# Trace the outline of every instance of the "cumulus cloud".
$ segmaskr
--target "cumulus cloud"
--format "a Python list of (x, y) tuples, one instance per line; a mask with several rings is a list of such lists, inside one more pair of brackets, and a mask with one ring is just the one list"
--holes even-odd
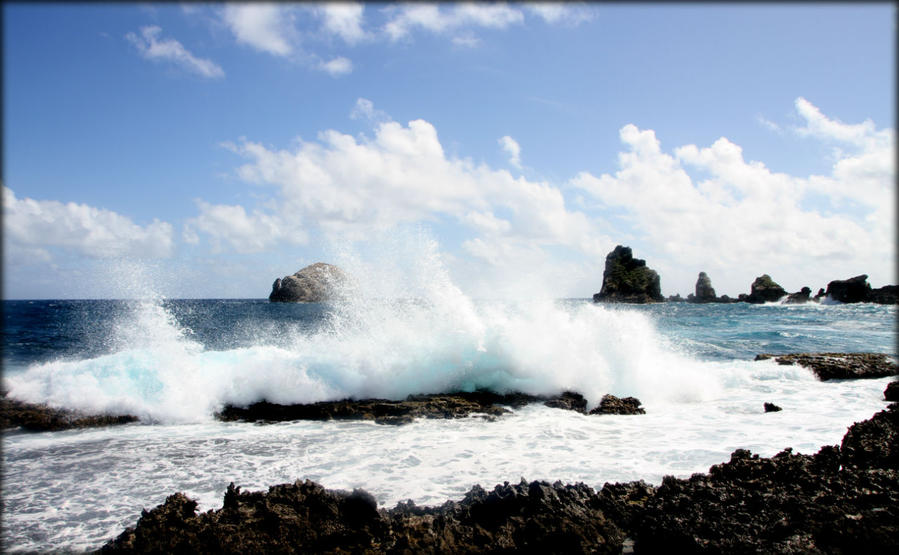
[(329, 61), (320, 63), (319, 69), (335, 77), (345, 75), (351, 73), (353, 69), (352, 61), (344, 57), (338, 57)]
[[(687, 266), (716, 272), (729, 293), (746, 292), (753, 276), (779, 267), (781, 274), (771, 276), (796, 289), (804, 285), (823, 285), (831, 280), (868, 272), (876, 283), (893, 282), (895, 200), (893, 196), (895, 143), (892, 130), (878, 130), (869, 122), (851, 126), (828, 118), (802, 98), (795, 105), (806, 123), (801, 132), (807, 136), (845, 141), (858, 147), (855, 153), (845, 153), (837, 160), (830, 175), (799, 177), (773, 172), (759, 161), (745, 161), (741, 147), (722, 137), (706, 148), (688, 145), (674, 149), (674, 155), (664, 152), (654, 132), (628, 124), (620, 130), (620, 138), (627, 150), (619, 154), (619, 171), (597, 177), (585, 171), (574, 178), (571, 184), (586, 191), (604, 207), (620, 210), (624, 218), (639, 230), (647, 244), (656, 248), (668, 267)], [(832, 210), (824, 211), (808, 202), (811, 193), (830, 199)], [(841, 209), (842, 201), (850, 199), (861, 213)], [(679, 290), (688, 292), (691, 288), (681, 281)], [(692, 177), (695, 172), (708, 176), (705, 180)]]
[(82, 204), (25, 198), (19, 199), (11, 189), (3, 187), (3, 224), (4, 240), (8, 246), (30, 254), (46, 261), (51, 259), (50, 249), (57, 248), (97, 258), (135, 257), (140, 258), (157, 258), (170, 256), (173, 250), (172, 227), (169, 223), (156, 220), (145, 226), (138, 225), (128, 218), (115, 212)]
[(293, 43), (296, 39), (296, 33), (293, 23), (293, 15), (287, 7), (275, 4), (237, 4), (227, 3), (222, 13), (222, 18), (235, 37), (238, 42), (248, 45), (257, 50), (278, 56), (287, 56), (293, 53), (294, 49)]
[(509, 163), (516, 168), (521, 168), (520, 151), (520, 146), (513, 138), (507, 135), (499, 139), (499, 143), (504, 152), (508, 153), (509, 159)]
[[(250, 216), (231, 208), (201, 204), (203, 214), (191, 223), (191, 233), (203, 234), (234, 248), (264, 248), (285, 238), (277, 226), (267, 228), (262, 222), (303, 221), (306, 230), (337, 238), (364, 239), (373, 232), (405, 224), (445, 220), (454, 221), (480, 247), (467, 249), (488, 262), (508, 259), (508, 255), (555, 247), (596, 255), (599, 241), (604, 249), (614, 245), (596, 230), (587, 215), (568, 208), (561, 190), (548, 184), (514, 177), (508, 172), (447, 155), (432, 123), (418, 119), (403, 125), (390, 119), (376, 123), (373, 137), (356, 137), (331, 130), (320, 133), (316, 141), (302, 142), (294, 149), (274, 149), (246, 140), (232, 147), (249, 161), (236, 171), (242, 179), (274, 190), (267, 210)], [(379, 113), (370, 101), (359, 99), (354, 113), (363, 116)], [(227, 222), (243, 222), (246, 218), (252, 221), (242, 226), (239, 240), (222, 226)], [(214, 211), (225, 213), (214, 225), (202, 225)], [(503, 258), (487, 254), (487, 247), (507, 253)]]
[(302, 228), (297, 218), (284, 218), (277, 214), (270, 214), (256, 209), (249, 215), (244, 207), (239, 205), (213, 205), (198, 199), (199, 215), (188, 220), (185, 224), (183, 235), (186, 242), (195, 244), (199, 243), (199, 233), (205, 234), (212, 238), (214, 251), (219, 252), (223, 250), (225, 244), (229, 245), (236, 253), (247, 253), (258, 252), (276, 244), (305, 244), (308, 240), (308, 235)]
[(141, 28), (140, 35), (133, 33), (128, 33), (125, 38), (133, 44), (144, 58), (155, 61), (169, 61), (188, 71), (207, 78), (223, 78), (225, 74), (221, 67), (210, 60), (196, 57), (190, 52), (178, 41), (172, 38), (164, 39), (159, 38), (163, 29), (157, 26), (146, 26)]
[(521, 11), (504, 3), (488, 4), (463, 3), (446, 6), (435, 4), (414, 3), (386, 8), (390, 14), (390, 18), (384, 27), (384, 31), (391, 40), (396, 41), (407, 37), (416, 29), (437, 33), (451, 32), (465, 27), (477, 27), (497, 29), (503, 29), (523, 22), (524, 17)]
[(352, 45), (369, 38), (368, 33), (363, 29), (364, 17), (364, 5), (360, 3), (344, 2), (322, 4), (319, 8), (325, 31), (338, 36), (346, 42)]

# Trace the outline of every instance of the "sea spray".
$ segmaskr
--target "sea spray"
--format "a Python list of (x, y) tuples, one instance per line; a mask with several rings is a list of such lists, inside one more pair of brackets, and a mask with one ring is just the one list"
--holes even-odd
[[(132, 413), (147, 421), (184, 422), (208, 420), (226, 404), (244, 405), (264, 399), (275, 403), (304, 403), (345, 398), (403, 398), (409, 394), (490, 389), (495, 391), (553, 395), (569, 389), (583, 394), (592, 408), (607, 393), (638, 396), (651, 409), (655, 403), (695, 401), (715, 395), (722, 378), (708, 365), (678, 352), (658, 333), (649, 314), (582, 301), (559, 301), (537, 294), (520, 301), (472, 300), (454, 284), (444, 265), (438, 245), (424, 233), (367, 244), (365, 249), (345, 247), (336, 260), (352, 278), (346, 289), (314, 315), (315, 323), (287, 328), (287, 336), (274, 343), (262, 334), (250, 344), (212, 348), (197, 341), (162, 297), (155, 295), (129, 303), (117, 322), (112, 351), (100, 356), (43, 362), (5, 380), (12, 395), (24, 400), (96, 412)], [(144, 279), (139, 270), (130, 274)]]

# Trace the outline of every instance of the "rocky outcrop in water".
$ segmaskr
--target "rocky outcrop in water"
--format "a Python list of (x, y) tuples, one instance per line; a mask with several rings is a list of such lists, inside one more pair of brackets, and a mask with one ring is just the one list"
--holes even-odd
[(893, 381), (888, 384), (884, 391), (884, 396), (885, 400), (893, 402), (899, 401), (899, 381)]
[(758, 304), (769, 302), (775, 302), (786, 295), (786, 291), (767, 274), (763, 274), (755, 279), (751, 285), (751, 291), (749, 295), (742, 294), (738, 296), (739, 300), (751, 303)]
[(717, 300), (716, 292), (712, 286), (711, 280), (705, 272), (700, 272), (695, 287), (695, 294), (687, 297), (689, 302), (704, 303), (716, 302)]
[[(371, 420), (380, 424), (407, 424), (418, 418), (450, 419), (478, 415), (491, 419), (510, 412), (505, 407), (519, 408), (528, 404), (541, 402), (548, 406), (587, 414), (587, 399), (575, 392), (565, 392), (557, 396), (539, 396), (520, 393), (499, 394), (484, 390), (474, 392), (410, 395), (404, 400), (375, 399), (328, 401), (305, 404), (281, 405), (265, 401), (254, 403), (246, 407), (227, 405), (217, 416), (220, 420), (231, 421), (272, 422), (300, 420)], [(621, 399), (611, 395), (605, 395), (598, 406), (588, 414), (644, 414), (639, 400), (632, 397)]]
[(661, 295), (660, 278), (658, 273), (646, 266), (645, 260), (634, 259), (630, 248), (618, 245), (606, 258), (601, 291), (593, 296), (594, 302), (644, 303), (663, 302), (665, 298)]
[(831, 299), (843, 303), (851, 303), (868, 302), (882, 304), (897, 304), (899, 293), (899, 285), (889, 285), (873, 290), (867, 280), (867, 275), (863, 274), (844, 280), (835, 280), (828, 283), (825, 295)]
[(865, 421), (852, 425), (839, 446), (825, 446), (815, 455), (793, 454), (790, 448), (768, 459), (738, 448), (727, 463), (712, 466), (707, 474), (695, 474), (686, 480), (667, 476), (658, 488), (639, 482), (605, 485), (598, 493), (586, 485), (539, 482), (497, 485), (491, 492), (475, 485), (460, 502), (449, 501), (438, 507), (419, 507), (409, 501), (388, 510), (378, 509), (374, 498), (365, 491), (331, 491), (309, 481), (273, 486), (266, 492), (243, 492), (232, 484), (225, 493), (223, 508), (196, 514), (197, 503), (179, 492), (167, 498), (164, 504), (142, 514), (136, 525), (105, 545), (101, 552), (330, 553), (435, 553), (478, 552), (619, 553), (631, 537), (635, 553), (887, 553), (899, 550), (899, 404), (894, 404)]
[(787, 298), (784, 302), (787, 304), (803, 304), (809, 302), (810, 299), (811, 289), (807, 287), (803, 287), (800, 291), (795, 293), (789, 294)]
[(91, 414), (65, 409), (53, 408), (46, 405), (29, 403), (9, 398), (4, 395), (0, 399), (0, 429), (7, 430), (19, 428), (23, 431), (36, 432), (55, 431), (78, 428), (97, 427), (124, 424), (138, 421), (137, 416), (125, 415), (102, 415)]
[(347, 282), (347, 277), (343, 271), (336, 266), (319, 262), (306, 267), (291, 275), (276, 279), (268, 299), (273, 302), (324, 302), (334, 297)]
[(763, 405), (764, 411), (765, 413), (774, 412), (778, 412), (782, 410), (783, 409), (779, 406), (773, 403), (768, 402), (764, 402)]
[(778, 364), (785, 365), (798, 364), (812, 370), (820, 380), (845, 379), (880, 378), (899, 374), (899, 368), (894, 358), (880, 353), (797, 353), (781, 355), (760, 354), (755, 357), (755, 361), (773, 358)]

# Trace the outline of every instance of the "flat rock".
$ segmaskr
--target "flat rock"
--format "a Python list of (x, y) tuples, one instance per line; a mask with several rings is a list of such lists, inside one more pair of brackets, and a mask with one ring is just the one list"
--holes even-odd
[(765, 360), (773, 358), (778, 364), (785, 365), (798, 364), (812, 370), (820, 380), (845, 379), (880, 378), (899, 374), (899, 369), (894, 358), (882, 353), (798, 353), (785, 355), (767, 354), (758, 354), (754, 360)]
[(77, 428), (98, 427), (123, 424), (139, 421), (136, 416), (126, 415), (89, 414), (77, 411), (55, 408), (42, 404), (29, 403), (2, 396), (0, 400), (0, 429), (6, 430), (13, 429), (19, 429), (30, 432), (55, 431)]

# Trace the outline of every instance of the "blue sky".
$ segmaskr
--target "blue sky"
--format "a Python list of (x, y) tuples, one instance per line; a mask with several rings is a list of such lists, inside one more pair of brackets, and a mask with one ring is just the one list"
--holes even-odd
[(4, 298), (122, 297), (144, 293), (123, 283), (142, 279), (152, 291), (171, 297), (265, 297), (273, 280), (318, 260), (341, 262), (341, 252), (403, 252), (413, 259), (421, 249), (384, 246), (430, 237), (455, 284), (473, 296), (544, 295), (586, 297), (599, 290), (605, 254), (621, 242), (661, 273), (663, 294), (691, 293), (699, 271), (707, 271), (720, 295), (747, 292), (752, 279), (766, 272), (790, 291), (867, 272), (874, 287), (895, 282), (895, 6), (888, 4), (699, 4), (563, 4), (275, 4), (4, 4)]

